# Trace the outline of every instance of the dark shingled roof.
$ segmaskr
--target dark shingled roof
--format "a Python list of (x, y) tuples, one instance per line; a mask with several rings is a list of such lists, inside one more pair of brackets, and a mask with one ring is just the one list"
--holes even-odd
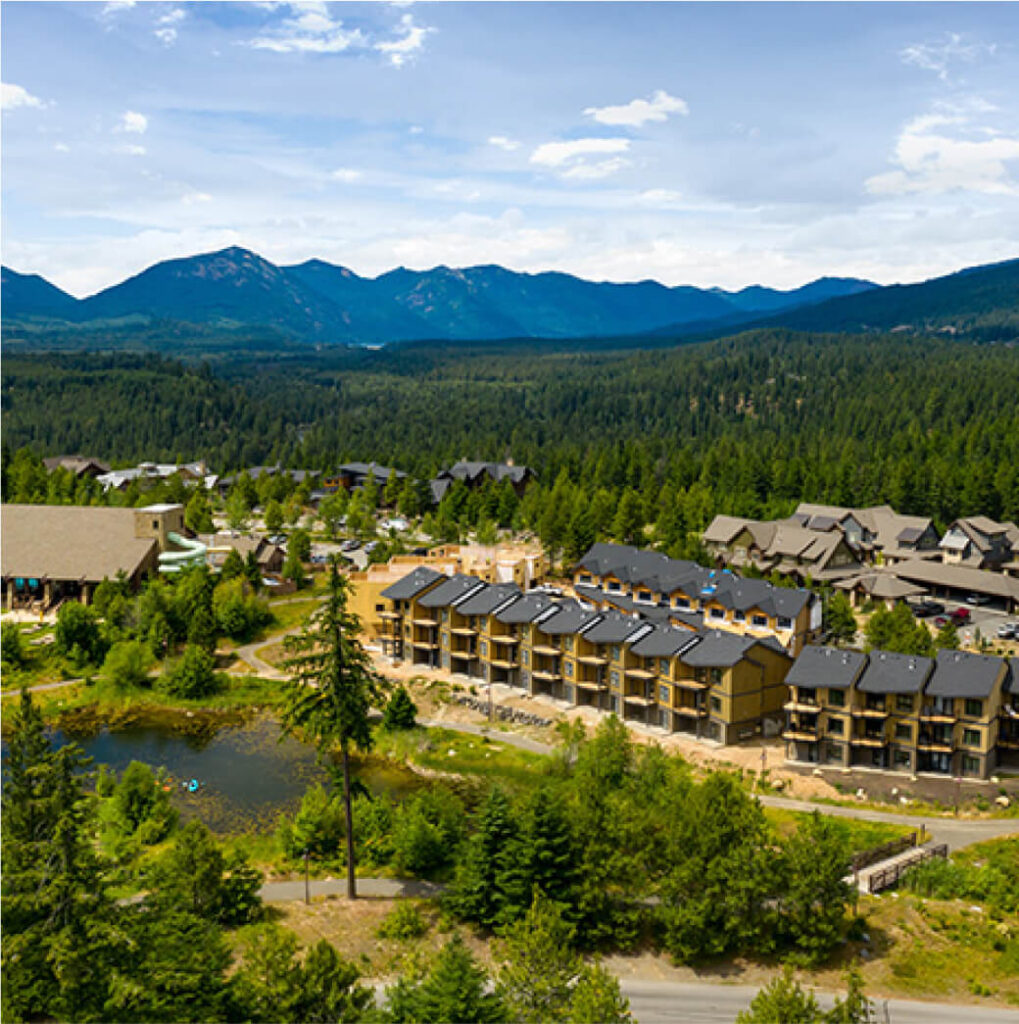
[(603, 614), (603, 618), (584, 633), (585, 639), (597, 644), (612, 644), (622, 642), (639, 630), (647, 630), (651, 627), (646, 623), (617, 611), (609, 611)]
[(381, 592), (381, 596), (393, 600), (405, 600), (414, 598), (443, 577), (443, 574), (432, 568), (425, 566), (420, 566), (412, 571), (406, 576)]
[[(718, 630), (702, 630), (697, 634), (699, 641), (680, 655), (680, 660), (692, 667), (729, 667), (741, 661), (750, 649), (761, 642), (757, 638)], [(769, 645), (773, 650), (785, 654), (781, 647)]]
[(909, 655), (880, 651), (872, 651), (869, 656), (867, 665), (857, 685), (859, 691), (873, 693), (915, 693), (921, 691), (933, 669), (934, 661), (929, 657)]
[(539, 615), (554, 604), (552, 598), (543, 593), (531, 592), (518, 599), (506, 608), (496, 613), (496, 618), (503, 623), (511, 624), (530, 623)]
[(514, 583), (505, 583), (494, 585), (490, 585), (470, 596), (457, 605), (457, 610), (462, 614), (468, 616), (487, 615), (511, 599), (521, 595), (521, 589)]
[(1010, 671), (1006, 678), (1004, 689), (1004, 693), (1019, 694), (1019, 657), (1015, 657), (1010, 659), (1009, 665)]
[(698, 642), (697, 637), (691, 631), (662, 626), (656, 626), (653, 631), (633, 644), (631, 649), (634, 654), (643, 657), (670, 657), (687, 647)]
[(937, 655), (934, 671), (925, 693), (932, 696), (986, 698), (991, 695), (1002, 669), (1003, 660), (992, 656), (948, 650), (940, 650)]
[(561, 635), (578, 633), (583, 627), (599, 618), (601, 613), (583, 606), (579, 602), (567, 600), (559, 603), (557, 611), (549, 618), (542, 621), (539, 625), (540, 630), (549, 635)]
[(425, 607), (434, 608), (447, 607), (485, 585), (478, 577), (457, 574), (439, 585), (420, 598), (420, 604)]
[(864, 653), (813, 645), (804, 648), (790, 670), (785, 680), (786, 684), (792, 686), (823, 687), (830, 689), (849, 689), (868, 660)]

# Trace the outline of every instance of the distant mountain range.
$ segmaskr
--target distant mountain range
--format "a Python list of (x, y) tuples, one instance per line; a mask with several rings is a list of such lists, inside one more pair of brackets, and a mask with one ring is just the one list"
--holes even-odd
[(727, 331), (746, 326), (782, 326), (817, 330), (926, 329), (947, 319), (1000, 308), (1016, 313), (1019, 290), (1019, 260), (968, 271), (915, 285), (883, 287), (853, 278), (822, 278), (788, 292), (754, 285), (735, 292), (686, 286), (667, 287), (651, 280), (624, 284), (588, 281), (562, 273), (524, 274), (493, 265), (454, 269), (443, 266), (421, 272), (400, 268), (373, 278), (360, 277), (348, 269), (319, 260), (279, 267), (246, 249), (236, 248), (157, 263), (140, 274), (80, 301), (39, 277), (2, 268), (2, 313), (5, 328), (47, 329), (108, 327), (112, 325), (164, 321), (215, 328), (272, 328), (300, 343), (380, 344), (417, 340), (476, 341), (521, 338), (590, 338), (686, 335)]
[(83, 325), (143, 317), (225, 327), (271, 326), (297, 338), (313, 342), (378, 343), (412, 340), (486, 340), (527, 337), (566, 338), (640, 334), (669, 325), (745, 319), (875, 288), (864, 280), (826, 278), (788, 292), (754, 286), (735, 293), (682, 286), (670, 288), (653, 281), (625, 284), (591, 282), (562, 273), (524, 274), (493, 265), (454, 269), (443, 266), (420, 272), (399, 268), (373, 279), (361, 277), (345, 268), (319, 260), (279, 267), (251, 252), (237, 247), (213, 253), (160, 262), (132, 278), (80, 301), (35, 275), (23, 275), (5, 267), (2, 271), (2, 314), (6, 324), (58, 321)]

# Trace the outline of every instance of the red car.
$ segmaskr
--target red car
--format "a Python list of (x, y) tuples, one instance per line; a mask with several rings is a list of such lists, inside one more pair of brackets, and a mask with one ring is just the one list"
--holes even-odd
[(956, 625), (960, 625), (969, 622), (972, 614), (968, 608), (960, 607), (951, 612), (950, 618)]

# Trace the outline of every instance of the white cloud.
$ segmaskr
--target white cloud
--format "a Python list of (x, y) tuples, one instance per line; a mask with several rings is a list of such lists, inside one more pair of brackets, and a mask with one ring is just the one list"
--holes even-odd
[(959, 33), (950, 33), (940, 42), (913, 44), (900, 51), (899, 55), (903, 63), (926, 70), (934, 71), (942, 81), (948, 80), (950, 64), (958, 63), (971, 63), (981, 56), (993, 54), (996, 50), (996, 44), (972, 43), (965, 43)]
[(489, 144), (508, 152), (514, 151), (520, 147), (521, 143), (505, 136), (497, 135), (488, 138)]
[(118, 152), (131, 156), (145, 156), (147, 151), (144, 146), (131, 144), (126, 144), (118, 147)]
[(401, 67), (418, 51), (423, 47), (426, 36), (436, 30), (432, 27), (416, 25), (411, 14), (406, 14), (401, 18), (400, 29), (401, 35), (398, 39), (376, 43), (375, 49), (389, 58), (390, 63), (396, 67)]
[(335, 180), (343, 183), (350, 184), (359, 181), (363, 176), (363, 172), (355, 169), (347, 168), (338, 168), (331, 173), (331, 177)]
[(177, 29), (170, 27), (154, 29), (153, 35), (167, 46), (172, 45), (176, 40), (178, 36)]
[(424, 128), (420, 125), (412, 125), (409, 129), (409, 134), (416, 135), (424, 133)]
[(186, 206), (192, 206), (207, 203), (212, 201), (212, 196), (204, 192), (190, 192), (181, 197), (181, 203)]
[(279, 53), (299, 52), (312, 53), (341, 53), (353, 47), (363, 47), (367, 42), (361, 30), (344, 28), (342, 20), (332, 18), (326, 3), (292, 3), (286, 5), (291, 15), (284, 19), (276, 31), (250, 40), (247, 45), (253, 48)]
[(656, 90), (650, 99), (635, 99), (624, 105), (608, 106), (600, 108), (592, 107), (584, 109), (584, 114), (603, 124), (615, 126), (638, 127), (648, 122), (665, 122), (670, 114), (688, 115), (689, 111), (688, 105), (684, 100), (670, 95), (662, 90)]
[(531, 154), (530, 162), (544, 166), (558, 167), (589, 155), (597, 155), (620, 154), (628, 151), (631, 140), (620, 138), (585, 138), (570, 141), (545, 143), (537, 147)]
[(58, 142), (54, 144), (53, 148), (55, 152), (65, 153), (70, 152), (70, 147), (63, 143)]
[[(598, 139), (594, 137), (563, 142), (553, 142), (540, 145), (531, 153), (530, 162), (538, 165), (555, 169), (562, 178), (572, 180), (597, 180), (611, 175), (629, 165), (630, 161), (617, 154), (627, 153), (630, 145), (629, 139), (616, 138)], [(610, 158), (599, 160), (588, 160), (593, 156), (605, 156)]]
[(104, 6), (101, 12), (102, 17), (109, 17), (134, 7), (136, 0), (110, 0)]
[(185, 19), (186, 15), (185, 11), (180, 8), (175, 8), (164, 14), (157, 19), (157, 24), (164, 25), (173, 25), (178, 24)]
[[(1010, 171), (1010, 164), (1019, 160), (1019, 137), (1001, 132), (986, 125), (973, 125), (971, 117), (960, 112), (961, 108), (957, 106), (914, 118), (903, 126), (890, 161), (897, 169), (870, 177), (865, 183), (866, 191), (878, 195), (901, 195), (913, 193), (935, 194), (960, 191), (996, 195), (1019, 195), (1019, 181)], [(985, 110), (987, 106), (979, 102), (970, 109)]]
[(564, 179), (581, 180), (597, 180), (611, 175), (629, 165), (630, 161), (620, 157), (616, 157), (607, 160), (594, 162), (580, 161), (573, 164), (562, 171), (561, 175)]
[(676, 205), (682, 201), (682, 194), (678, 191), (662, 188), (646, 189), (637, 196), (637, 204), (655, 207), (668, 207)]
[(21, 107), (32, 107), (41, 108), (47, 106), (44, 102), (30, 93), (22, 87), (14, 84), (2, 83), (0, 87), (0, 104), (3, 110), (12, 110)]
[(122, 116), (114, 131), (121, 133), (142, 134), (146, 132), (148, 125), (148, 120), (146, 116), (140, 113), (133, 111), (126, 111)]

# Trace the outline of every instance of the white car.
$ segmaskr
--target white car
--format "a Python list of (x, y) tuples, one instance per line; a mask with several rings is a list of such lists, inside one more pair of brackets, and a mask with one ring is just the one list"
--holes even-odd
[(1001, 639), (1016, 639), (1019, 634), (1019, 624), (1011, 622), (1006, 622), (999, 626), (997, 630), (997, 636)]

